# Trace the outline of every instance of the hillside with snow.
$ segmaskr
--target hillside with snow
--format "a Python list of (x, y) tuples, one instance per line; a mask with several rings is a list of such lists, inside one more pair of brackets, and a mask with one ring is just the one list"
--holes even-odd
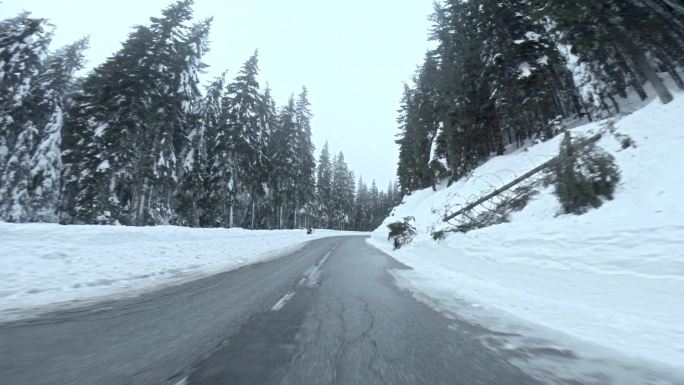
[[(608, 354), (651, 363), (655, 366), (684, 372), (684, 179), (681, 174), (684, 162), (684, 96), (680, 92), (670, 104), (664, 105), (656, 101), (615, 122), (616, 134), (604, 134), (597, 144), (614, 156), (621, 172), (621, 180), (613, 200), (583, 215), (559, 215), (561, 207), (551, 187), (544, 189), (521, 211), (513, 214), (510, 222), (464, 233), (450, 233), (443, 241), (433, 241), (431, 232), (449, 227), (440, 219), (449, 209), (454, 210), (504, 184), (558, 154), (561, 137), (492, 159), (477, 168), (471, 176), (446, 186), (418, 191), (407, 197), (373, 234), (370, 243), (386, 251), (413, 270), (395, 270), (397, 280), (419, 296), (428, 296), (430, 303), (448, 312), (498, 330), (536, 336), (546, 333), (567, 337), (569, 342), (607, 350)], [(416, 236), (411, 244), (393, 252), (386, 225), (409, 216), (415, 217)], [(572, 136), (590, 136), (600, 131), (607, 122), (597, 122), (572, 129)], [(636, 145), (623, 150), (620, 140), (627, 135)]]

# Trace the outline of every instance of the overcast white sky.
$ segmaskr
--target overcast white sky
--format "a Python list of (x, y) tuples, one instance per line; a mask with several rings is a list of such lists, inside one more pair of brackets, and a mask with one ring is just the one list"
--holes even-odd
[[(397, 130), (396, 119), (403, 82), (408, 80), (422, 60), (427, 49), (428, 16), (432, 10), (432, 0), (352, 0), (340, 1), (318, 0), (196, 0), (195, 13), (197, 18), (214, 17), (211, 39), (211, 51), (204, 59), (210, 67), (203, 79), (204, 83), (226, 69), (231, 79), (255, 49), (259, 49), (262, 86), (269, 82), (278, 104), (284, 104), (291, 93), (298, 93), (304, 84), (308, 87), (314, 115), (313, 132), (317, 155), (327, 139), (333, 151), (343, 151), (351, 168), (367, 182), (375, 178), (382, 189), (390, 179), (395, 179), (397, 151), (394, 141)], [(10, 17), (23, 10), (30, 11), (36, 16), (48, 18), (57, 26), (52, 48), (56, 48), (86, 35), (91, 36), (91, 47), (87, 54), (90, 68), (96, 66), (117, 50), (134, 25), (147, 23), (150, 16), (155, 16), (173, 0), (0, 0), (0, 18)]]

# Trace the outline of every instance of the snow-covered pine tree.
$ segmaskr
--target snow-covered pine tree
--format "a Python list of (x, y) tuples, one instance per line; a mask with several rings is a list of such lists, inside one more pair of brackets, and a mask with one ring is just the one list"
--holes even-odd
[(598, 2), (587, 0), (568, 2), (553, 0), (541, 4), (541, 0), (535, 0), (543, 15), (553, 20), (553, 28), (565, 44), (572, 47), (572, 52), (578, 56), (580, 61), (588, 63), (591, 71), (618, 89), (608, 91), (624, 93), (624, 87), (629, 86), (644, 99), (648, 96), (642, 84), (647, 81), (651, 84), (662, 102), (667, 103), (672, 100), (672, 95), (657, 73), (659, 69), (663, 69), (671, 74), (681, 88), (684, 84), (675, 69), (675, 65), (682, 65), (682, 53), (684, 49), (684, 31), (681, 20), (672, 17), (671, 8), (661, 2), (643, 1), (608, 1)]
[(272, 96), (270, 87), (267, 83), (260, 102), (260, 109), (258, 115), (261, 121), (260, 125), (263, 129), (263, 138), (264, 152), (266, 156), (265, 163), (265, 169), (266, 181), (261, 185), (264, 192), (264, 198), (261, 205), (256, 207), (253, 211), (253, 223), (255, 217), (259, 224), (259, 227), (268, 228), (272, 228), (276, 222), (275, 214), (274, 191), (271, 185), (272, 180), (273, 166), (270, 152), (273, 147), (273, 139), (274, 131), (278, 124), (278, 116), (276, 104)]
[(362, 231), (367, 229), (370, 225), (369, 216), (370, 211), (369, 204), (369, 195), (368, 188), (360, 175), (357, 183), (357, 187), (354, 205), (353, 229)]
[[(304, 86), (296, 102), (296, 121), (297, 125), (295, 145), (295, 150), (298, 155), (296, 159), (296, 164), (291, 165), (296, 170), (295, 211), (295, 228), (299, 224), (308, 226), (309, 217), (311, 213), (315, 199), (315, 181), (316, 165), (314, 155), (314, 146), (312, 142), (311, 121), (312, 115), (310, 109), (310, 103), (308, 99), (308, 90)], [(302, 221), (297, 222), (297, 213), (302, 210), (306, 213), (306, 217)]]
[(222, 99), (225, 86), (225, 73), (215, 79), (207, 88), (204, 97), (196, 103), (193, 118), (188, 125), (188, 131), (183, 148), (182, 165), (179, 177), (180, 181), (176, 199), (177, 224), (195, 227), (212, 227), (221, 225), (221, 217), (225, 188), (221, 188), (222, 179), (220, 173), (213, 173), (216, 169), (214, 162), (217, 158), (215, 140), (225, 126), (222, 120), (224, 116)]
[(520, 145), (526, 140), (534, 138), (544, 140), (556, 134), (551, 123), (558, 117), (567, 118), (577, 116), (580, 112), (576, 97), (576, 88), (572, 80), (564, 58), (550, 37), (541, 21), (532, 17), (533, 10), (528, 1), (511, 1), (480, 0), (482, 14), (478, 19), (476, 24), (484, 42), (482, 53), (483, 70), (480, 80), (490, 88), (485, 91), (490, 95), (486, 100), (488, 113), (491, 117), (491, 130), (487, 135), (491, 137), (488, 142), (496, 143), (495, 151), (501, 155), (505, 144), (513, 143)]
[(38, 129), (30, 120), (19, 126), (18, 133), (12, 143), (12, 148), (6, 162), (2, 180), (3, 184), (0, 190), (0, 197), (2, 200), (2, 211), (4, 220), (10, 222), (19, 222), (26, 221), (31, 217), (30, 206), (31, 199), (29, 191), (31, 183), (31, 157), (38, 135)]
[(31, 120), (33, 106), (28, 105), (27, 101), (34, 79), (39, 73), (52, 37), (52, 31), (46, 20), (31, 18), (29, 13), (23, 13), (16, 17), (0, 22), (0, 216), (7, 221), (22, 221), (28, 219), (30, 206), (29, 188), (31, 183), (31, 156), (40, 137), (37, 127)]
[(384, 190), (379, 190), (378, 195), (378, 205), (376, 206), (376, 210), (374, 214), (374, 219), (370, 227), (373, 229), (377, 228), (380, 223), (388, 216), (389, 209), (388, 208), (387, 194)]
[(373, 180), (369, 188), (369, 227), (373, 223), (378, 221), (379, 212), (382, 211), (381, 205), (382, 203), (380, 199), (380, 192), (378, 188), (375, 180)]
[(205, 50), (210, 20), (190, 26), (192, 0), (181, 0), (164, 9), (160, 18), (151, 18), (150, 26), (138, 26), (118, 52), (93, 71), (84, 82), (82, 92), (76, 98), (64, 128), (63, 141), (65, 221), (97, 223), (120, 223), (136, 225), (167, 223), (173, 218), (173, 199), (177, 185), (178, 160), (183, 142), (184, 128), (195, 99), (200, 95), (197, 89), (197, 73), (202, 67), (201, 58)]
[(327, 228), (331, 225), (332, 213), (331, 207), (332, 197), (332, 161), (330, 154), (328, 142), (326, 142), (321, 151), (317, 166), (316, 189), (316, 202), (318, 221), (317, 226)]
[(4, 164), (3, 160), (9, 153), (11, 135), (8, 131), (8, 125), (13, 124), (12, 115), (15, 110), (20, 107), (24, 99), (28, 96), (33, 78), (39, 73), (43, 60), (47, 54), (47, 50), (52, 37), (52, 28), (45, 19), (32, 18), (29, 12), (25, 12), (13, 18), (0, 21), (0, 159), (0, 175)]
[(278, 123), (274, 130), (272, 143), (269, 153), (272, 167), (271, 180), (271, 185), (273, 189), (273, 196), (276, 213), (276, 227), (282, 229), (282, 228), (294, 226), (294, 216), (291, 222), (287, 219), (294, 209), (296, 196), (296, 171), (293, 166), (297, 163), (296, 159), (300, 155), (295, 152), (297, 135), (296, 106), (294, 96), (291, 96), (287, 104), (279, 110)]
[[(175, 216), (174, 198), (178, 187), (178, 173), (182, 167), (181, 152), (192, 108), (200, 97), (198, 86), (198, 73), (206, 66), (200, 61), (208, 49), (208, 35), (212, 20), (208, 19), (190, 26), (186, 24), (192, 19), (191, 1), (180, 1), (163, 11), (163, 18), (152, 18), (151, 30), (156, 39), (152, 57), (145, 57), (145, 66), (155, 69), (152, 73), (154, 80), (148, 119), (145, 123), (150, 134), (146, 136), (147, 148), (151, 149), (151, 164), (138, 172), (144, 179), (137, 181), (136, 187), (142, 187), (137, 197), (138, 209), (130, 216), (134, 224), (168, 224)], [(139, 214), (146, 201), (147, 207), (144, 214)], [(140, 149), (139, 153), (144, 153), (145, 149)]]
[[(264, 120), (260, 118), (259, 113), (261, 109), (261, 96), (257, 79), (258, 71), (258, 55), (256, 51), (245, 63), (235, 80), (227, 86), (224, 102), (228, 131), (231, 142), (235, 165), (234, 183), (231, 190), (230, 227), (234, 226), (234, 213), (236, 209), (242, 208), (253, 213), (257, 202), (265, 197), (264, 184), (267, 180), (267, 158), (265, 154), (267, 139), (265, 133)], [(237, 202), (240, 195), (246, 198), (241, 202)], [(241, 225), (242, 221), (237, 223)]]
[[(397, 198), (395, 194), (395, 184), (393, 181), (389, 181), (388, 184), (386, 192), (386, 206), (387, 214), (389, 214), (389, 210), (390, 210), (395, 206), (399, 204), (401, 202), (396, 202)], [(382, 218), (384, 219), (386, 216)]]
[(400, 132), (396, 141), (399, 147), (399, 157), (397, 174), (402, 186), (407, 191), (413, 191), (422, 187), (417, 176), (420, 175), (414, 155), (415, 148), (417, 147), (416, 142), (419, 135), (416, 131), (418, 130), (416, 107), (413, 96), (413, 91), (409, 85), (405, 84), (398, 120)]
[(58, 50), (47, 58), (40, 73), (34, 80), (28, 102), (33, 106), (33, 121), (38, 128), (38, 135), (37, 146), (31, 157), (30, 211), (31, 215), (27, 220), (41, 222), (54, 222), (58, 220), (57, 212), (61, 188), (60, 174), (62, 169), (61, 152), (61, 137), (65, 111), (69, 108), (68, 102), (75, 82), (74, 77), (77, 71), (83, 68), (85, 62), (83, 51), (89, 46), (89, 38), (83, 38)]
[(438, 178), (447, 177), (453, 180), (463, 177), (489, 157), (502, 153), (508, 144), (521, 145), (531, 139), (546, 139), (555, 134), (558, 120), (565, 118), (592, 118), (592, 114), (614, 114), (620, 111), (615, 95), (626, 96), (629, 87), (646, 98), (644, 83), (649, 82), (663, 102), (668, 102), (672, 96), (658, 74), (666, 71), (681, 88), (684, 82), (677, 71), (684, 63), (684, 31), (680, 8), (672, 6), (673, 2), (634, 0), (580, 1), (540, 0), (503, 1), (495, 0), (443, 0), (436, 5), (431, 36), (437, 43), (415, 76), (411, 85), (405, 87), (399, 118), (399, 153), (398, 174), (403, 193), (427, 187)]
[[(233, 140), (227, 124), (225, 105), (225, 87), (222, 91), (212, 87), (212, 113), (221, 112), (209, 136), (208, 144), (209, 162), (209, 169), (207, 179), (207, 203), (203, 210), (205, 214), (204, 226), (215, 227), (230, 227), (230, 208), (234, 198), (233, 193), (235, 186), (235, 149)], [(214, 99), (220, 97), (220, 103)], [(212, 120), (218, 117), (212, 116)]]
[(414, 106), (412, 106), (415, 117), (413, 121), (414, 138), (413, 155), (417, 173), (418, 182), (421, 187), (433, 186), (435, 182), (434, 174), (430, 168), (431, 150), (439, 129), (441, 116), (440, 111), (442, 107), (441, 98), (439, 92), (440, 76), (437, 61), (433, 54), (428, 54), (423, 65), (416, 76), (416, 85), (412, 95)]
[(332, 185), (332, 199), (331, 203), (333, 212), (332, 227), (342, 230), (350, 228), (353, 216), (355, 189), (354, 173), (349, 168), (341, 151), (333, 160)]

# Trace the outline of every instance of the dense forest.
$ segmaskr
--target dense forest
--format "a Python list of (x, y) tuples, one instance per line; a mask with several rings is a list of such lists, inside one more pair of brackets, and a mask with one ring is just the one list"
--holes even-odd
[(331, 156), (327, 143), (316, 163), (311, 136), (311, 108), (306, 87), (278, 108), (268, 87), (260, 88), (257, 52), (247, 60), (231, 83), (223, 74), (203, 88), (198, 81), (206, 66), (201, 59), (208, 49), (208, 38), (212, 20), (193, 21), (192, 0), (181, 0), (164, 9), (160, 17), (153, 17), (147, 25), (136, 26), (118, 51), (82, 78), (79, 74), (85, 65), (83, 52), (89, 45), (87, 38), (51, 52), (50, 47), (54, 26), (27, 13), (0, 22), (0, 219), (10, 222), (58, 222), (66, 224), (177, 225), (199, 227), (294, 228), (307, 226), (342, 229), (369, 230), (377, 227), (400, 198), (397, 184), (391, 182), (386, 191), (379, 191), (374, 181), (369, 188), (360, 178), (358, 184), (342, 153)]
[(684, 64), (684, 2), (679, 0), (443, 0), (436, 4), (430, 38), (436, 43), (404, 92), (399, 118), (400, 132), (397, 142), (400, 147), (398, 175), (402, 193), (433, 186), (441, 180), (454, 181), (466, 175), (481, 163), (492, 157), (534, 141), (543, 141), (555, 135), (569, 122), (592, 121), (621, 113), (621, 101), (634, 94), (645, 101), (651, 91), (665, 104), (673, 99), (668, 83), (684, 90), (684, 82), (679, 72)]

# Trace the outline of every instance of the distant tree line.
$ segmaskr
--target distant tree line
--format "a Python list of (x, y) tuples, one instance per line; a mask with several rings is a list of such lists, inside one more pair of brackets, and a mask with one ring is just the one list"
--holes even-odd
[(269, 88), (261, 88), (257, 79), (259, 70), (257, 52), (247, 60), (232, 83), (222, 74), (201, 92), (198, 77), (207, 66), (201, 61), (207, 50), (211, 19), (193, 22), (192, 0), (179, 0), (162, 11), (161, 17), (151, 17), (149, 24), (135, 27), (119, 51), (82, 78), (76, 76), (84, 66), (83, 50), (89, 46), (86, 38), (53, 52), (49, 50), (53, 28), (45, 19), (33, 18), (28, 12), (0, 22), (0, 219), (11, 222), (59, 222), (67, 224), (179, 225), (197, 227), (291, 228), (308, 226), (368, 230), (378, 226), (399, 198), (395, 183), (385, 193), (359, 182), (359, 194), (342, 152), (331, 160), (326, 144), (317, 167), (311, 136), (311, 111), (306, 87), (283, 106), (277, 107)]
[(315, 212), (317, 213), (315, 223), (317, 227), (332, 228), (346, 228), (365, 231), (373, 230), (378, 227), (396, 205), (401, 204), (402, 196), (397, 182), (390, 182), (385, 191), (379, 190), (374, 179), (369, 187), (360, 176), (356, 185), (354, 173), (349, 169), (341, 152), (331, 159), (327, 142), (322, 149), (317, 168), (317, 196)]
[(433, 186), (440, 180), (454, 181), (464, 176), (490, 157), (503, 154), (508, 146), (518, 147), (532, 140), (545, 140), (555, 135), (566, 120), (589, 121), (621, 113), (620, 100), (633, 93), (646, 100), (648, 84), (663, 103), (671, 102), (672, 94), (660, 76), (666, 73), (678, 88), (684, 89), (684, 82), (678, 72), (684, 64), (684, 2), (677, 0), (442, 0), (435, 5), (431, 37), (437, 47), (429, 52), (410, 85), (405, 86), (398, 122), (400, 126), (398, 175), (402, 193)]

